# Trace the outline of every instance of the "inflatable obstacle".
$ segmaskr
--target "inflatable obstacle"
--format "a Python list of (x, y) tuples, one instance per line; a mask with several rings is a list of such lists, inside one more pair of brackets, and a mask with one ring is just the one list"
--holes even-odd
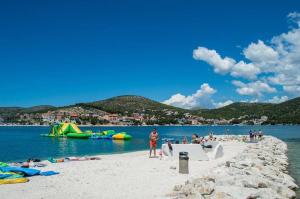
[(122, 133), (118, 133), (112, 136), (113, 139), (118, 140), (128, 140), (132, 139), (132, 136), (127, 134), (126, 132), (120, 132)]
[(92, 131), (88, 131), (84, 132), (81, 131), (76, 124), (72, 123), (61, 123), (52, 126), (49, 134), (43, 134), (40, 136), (49, 137), (61, 137), (76, 138), (85, 139), (89, 138), (92, 134)]

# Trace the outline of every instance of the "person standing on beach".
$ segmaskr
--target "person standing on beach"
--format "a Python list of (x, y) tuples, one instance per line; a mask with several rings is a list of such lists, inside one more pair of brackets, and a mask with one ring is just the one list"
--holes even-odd
[(150, 145), (150, 153), (149, 158), (151, 157), (152, 151), (153, 149), (154, 153), (154, 157), (156, 157), (156, 152), (157, 142), (159, 135), (158, 137), (158, 133), (155, 127), (151, 133), (150, 133), (149, 137), (150, 143), (149, 141)]

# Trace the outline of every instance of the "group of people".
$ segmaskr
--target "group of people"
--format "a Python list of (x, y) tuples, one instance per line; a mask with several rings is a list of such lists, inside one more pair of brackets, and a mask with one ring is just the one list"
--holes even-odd
[(200, 144), (202, 145), (208, 141), (215, 141), (216, 139), (217, 138), (213, 136), (213, 133), (209, 133), (208, 138), (203, 137), (199, 137), (197, 134), (193, 134), (192, 137), (192, 144)]
[(249, 135), (250, 141), (255, 141), (253, 140), (261, 139), (263, 135), (263, 131), (261, 129), (257, 131), (253, 130), (251, 130), (249, 131)]
[[(151, 133), (150, 133), (149, 137), (149, 141), (150, 151), (149, 156), (151, 159), (152, 155), (152, 150), (155, 158), (156, 156), (157, 141), (159, 140), (159, 135), (156, 128), (155, 127)], [(193, 134), (191, 139), (191, 143), (194, 144), (199, 144), (203, 145), (209, 140), (213, 141), (216, 140), (216, 137), (213, 136), (213, 133), (209, 133), (209, 134), (208, 138), (203, 137), (199, 137), (197, 134)], [(188, 140), (186, 136), (184, 136), (181, 142), (182, 144), (188, 144)], [(175, 144), (179, 144), (180, 142), (178, 141), (176, 141)], [(168, 141), (168, 145), (171, 145), (170, 141)]]

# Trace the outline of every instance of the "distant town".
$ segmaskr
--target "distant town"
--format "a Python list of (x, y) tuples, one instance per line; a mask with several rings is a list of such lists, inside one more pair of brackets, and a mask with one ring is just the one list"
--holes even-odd
[(99, 110), (87, 110), (80, 107), (73, 107), (52, 111), (48, 111), (44, 113), (18, 113), (12, 116), (8, 117), (0, 117), (0, 125), (45, 125), (45, 126), (61, 122), (71, 122), (75, 123), (79, 125), (122, 125), (126, 126), (137, 125), (207, 125), (205, 124), (215, 125), (248, 124), (252, 125), (257, 124), (264, 124), (268, 120), (268, 116), (262, 116), (258, 119), (251, 119), (246, 115), (238, 118), (226, 119), (207, 119), (200, 116), (193, 115), (190, 113), (186, 113), (180, 114), (176, 111), (172, 111), (167, 109), (163, 110), (165, 116), (157, 116), (148, 114), (140, 113), (134, 113), (126, 115), (122, 114), (113, 113), (109, 113)]

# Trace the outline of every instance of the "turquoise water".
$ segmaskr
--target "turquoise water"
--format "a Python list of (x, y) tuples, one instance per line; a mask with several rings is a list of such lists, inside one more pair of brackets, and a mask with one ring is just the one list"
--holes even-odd
[[(99, 140), (94, 140), (90, 139), (86, 140), (75, 139), (57, 138), (41, 137), (39, 134), (48, 133), (50, 129), (49, 127), (0, 127), (0, 161), (6, 162), (17, 161), (23, 161), (29, 158), (34, 158), (45, 159), (49, 157), (80, 156), (85, 155), (118, 153), (142, 150), (148, 149), (148, 136), (153, 127), (82, 127), (81, 129), (86, 130), (90, 129), (94, 131), (100, 131), (109, 129), (113, 129), (119, 132), (123, 131), (127, 132), (133, 136), (133, 140), (127, 141)], [(155, 127), (157, 128), (161, 138), (166, 137), (172, 137), (180, 140), (184, 135), (189, 137), (194, 133), (201, 135), (207, 135), (211, 130), (216, 134), (224, 134), (225, 129), (229, 129), (229, 134), (243, 134), (247, 135), (248, 129), (262, 129), (267, 134), (275, 136), (287, 142), (289, 150), (288, 154), (290, 163), (289, 169), (292, 176), (300, 183), (300, 126), (287, 126), (277, 125), (275, 126), (183, 126), (167, 126)]]

